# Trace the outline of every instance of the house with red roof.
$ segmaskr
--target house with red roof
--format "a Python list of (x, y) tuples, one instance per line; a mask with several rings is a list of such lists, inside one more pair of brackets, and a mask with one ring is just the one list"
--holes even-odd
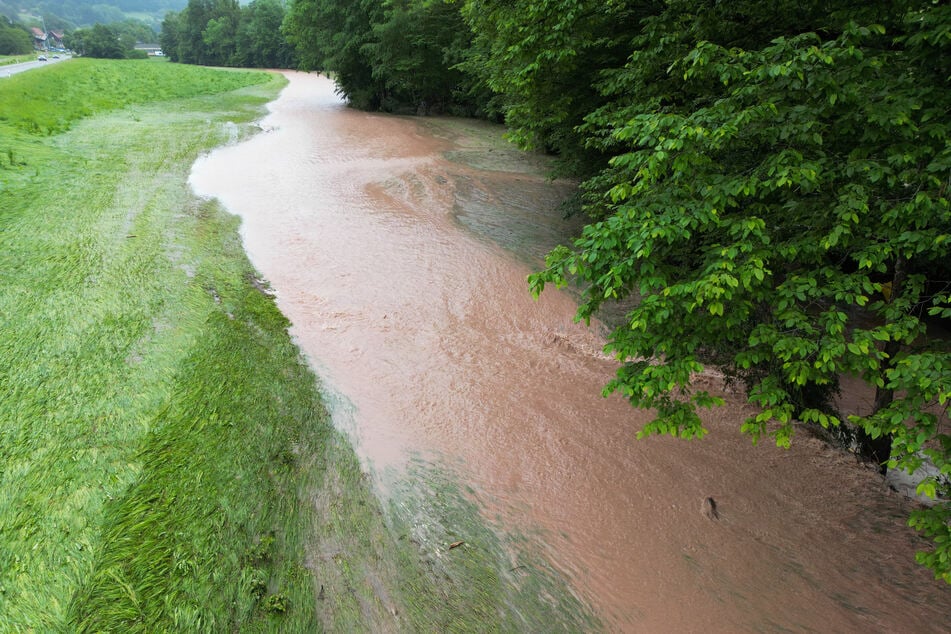
[(34, 48), (41, 50), (47, 50), (48, 46), (47, 41), (48, 37), (46, 32), (37, 27), (31, 27), (31, 34), (33, 38)]
[(38, 27), (31, 27), (31, 33), (33, 38), (34, 48), (38, 50), (50, 50), (55, 49), (59, 50), (64, 48), (62, 40), (64, 33), (61, 31), (45, 31)]

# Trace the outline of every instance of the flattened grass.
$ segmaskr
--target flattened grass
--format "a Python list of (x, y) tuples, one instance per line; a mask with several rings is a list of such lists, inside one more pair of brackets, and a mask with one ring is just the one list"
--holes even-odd
[[(0, 631), (214, 629), (229, 621), (247, 624), (271, 616), (258, 607), (272, 595), (298, 603), (294, 612), (302, 625), (313, 621), (306, 608), (313, 587), (308, 574), (284, 580), (299, 568), (301, 537), (286, 547), (282, 542), (252, 557), (244, 554), (271, 532), (284, 541), (285, 526), (308, 526), (297, 514), (300, 477), (275, 465), (275, 456), (291, 455), (294, 434), (324, 417), (313, 389), (313, 377), (301, 369), (285, 332), (286, 323), (270, 301), (249, 283), (251, 272), (236, 237), (236, 220), (190, 198), (185, 182), (196, 154), (228, 139), (223, 121), (249, 121), (282, 82), (262, 73), (229, 73), (168, 65), (82, 60), (24, 74), (1, 87), (3, 139), (14, 158), (0, 167), (0, 385)], [(253, 591), (238, 590), (249, 574), (264, 586)], [(67, 96), (68, 109), (50, 105)], [(230, 594), (246, 598), (233, 608)], [(288, 382), (286, 371), (304, 373)], [(160, 97), (160, 103), (128, 108)], [(291, 403), (278, 409), (272, 398)]]
[(124, 61), (99, 60), (88, 58), (77, 58), (64, 65), (60, 63), (7, 78), (3, 87), (4, 103), (0, 111), (0, 120), (33, 133), (50, 134), (67, 130), (73, 122), (86, 117), (136, 104), (164, 101), (204, 94), (221, 94), (244, 86), (267, 83), (267, 74), (240, 71), (226, 72), (191, 66), (174, 65), (164, 60), (137, 61), (134, 65)]
[[(513, 578), (506, 548), (479, 522), (476, 510), (436, 477), (425, 476), (442, 497), (411, 493), (385, 517), (351, 448), (330, 423), (314, 378), (287, 334), (288, 325), (243, 254), (235, 218), (191, 194), (186, 183), (191, 164), (201, 152), (248, 132), (250, 123), (284, 83), (280, 76), (148, 62), (79, 60), (34, 71), (0, 88), (0, 632), (469, 631), (582, 630), (592, 626), (579, 602), (564, 598), (552, 576), (539, 565), (531, 578)], [(469, 541), (446, 557), (443, 537), (455, 531)]]

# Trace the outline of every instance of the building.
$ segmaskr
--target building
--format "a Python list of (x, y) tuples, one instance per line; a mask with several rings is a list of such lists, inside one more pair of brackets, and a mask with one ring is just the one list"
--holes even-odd
[(31, 33), (33, 40), (34, 48), (38, 50), (48, 50), (48, 46), (47, 42), (48, 38), (47, 33), (43, 30), (37, 27), (31, 27)]
[(64, 46), (62, 40), (64, 35), (62, 31), (45, 31), (38, 27), (32, 27), (30, 30), (33, 38), (34, 48), (38, 50), (64, 50)]
[(164, 55), (161, 49), (161, 45), (157, 43), (136, 43), (134, 47), (135, 50), (141, 50), (145, 51), (150, 56), (162, 56)]

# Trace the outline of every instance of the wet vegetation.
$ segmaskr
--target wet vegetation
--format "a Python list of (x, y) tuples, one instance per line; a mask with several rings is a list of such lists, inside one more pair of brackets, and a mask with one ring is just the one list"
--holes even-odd
[[(185, 179), (199, 153), (245, 135), (284, 80), (264, 73), (213, 70), (158, 62), (80, 60), (26, 73), (0, 84), (0, 537), (0, 631), (373, 631), (522, 630), (532, 623), (558, 623), (575, 632), (590, 621), (541, 563), (516, 579), (511, 571), (518, 544), (502, 544), (478, 520), (474, 505), (434, 474), (428, 475), (437, 504), (407, 497), (384, 514), (348, 442), (331, 425), (314, 377), (286, 332), (288, 324), (243, 254), (235, 218), (191, 194)], [(515, 606), (512, 585), (523, 589)]]
[(42, 69), (8, 78), (4, 84), (4, 102), (0, 117), (12, 139), (16, 133), (28, 132), (32, 136), (66, 132), (76, 121), (131, 105), (189, 97), (198, 94), (213, 94), (227, 92), (243, 86), (266, 83), (269, 76), (258, 73), (223, 73), (195, 74), (200, 69), (177, 69), (159, 60), (135, 64), (105, 64), (87, 59), (71, 60), (66, 71), (59, 68)]

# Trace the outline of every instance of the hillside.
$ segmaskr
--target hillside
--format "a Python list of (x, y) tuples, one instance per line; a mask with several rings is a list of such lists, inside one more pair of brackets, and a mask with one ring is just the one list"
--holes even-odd
[(31, 26), (41, 26), (41, 19), (49, 29), (70, 29), (90, 26), (97, 23), (111, 23), (133, 18), (143, 21), (157, 31), (164, 16), (168, 11), (178, 11), (185, 7), (187, 0), (109, 0), (102, 2), (94, 0), (0, 0), (0, 14)]

